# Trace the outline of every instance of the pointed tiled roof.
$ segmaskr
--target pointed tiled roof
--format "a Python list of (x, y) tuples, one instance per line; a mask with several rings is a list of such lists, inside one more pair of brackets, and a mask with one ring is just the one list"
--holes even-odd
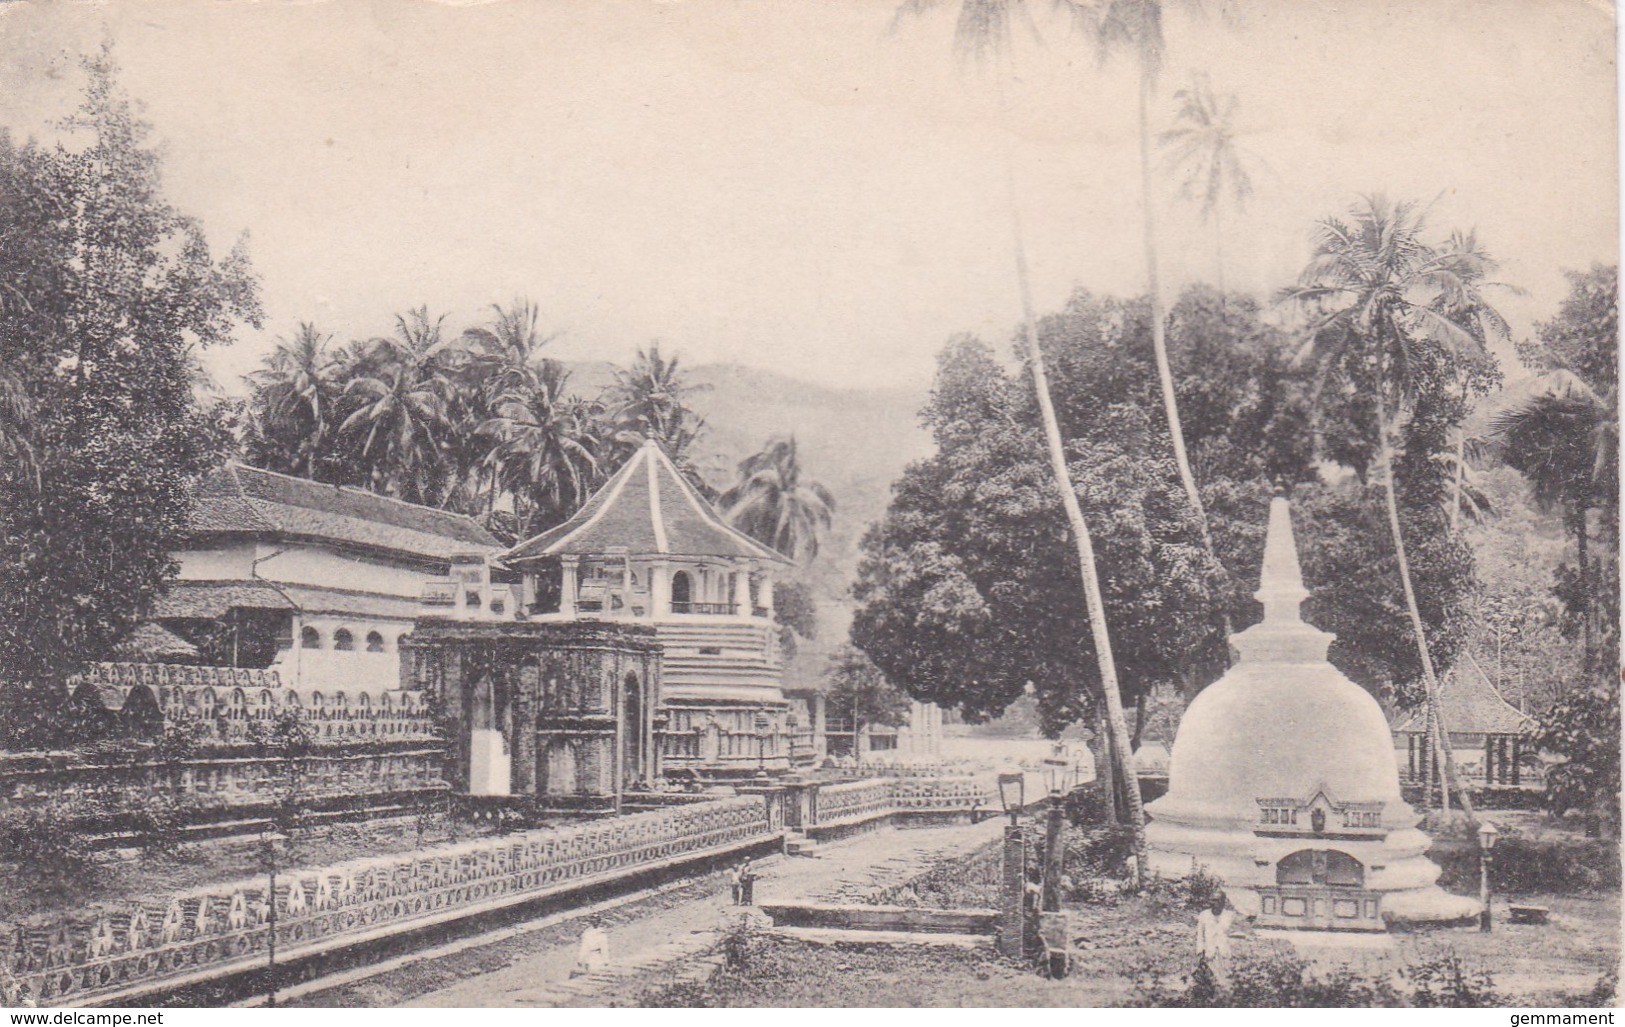
[(737, 557), (788, 563), (787, 559), (729, 525), (680, 473), (657, 443), (651, 438), (567, 522), (517, 545), (503, 559), (510, 563), (564, 555), (601, 555), (620, 548), (635, 556)]
[(410, 503), (358, 489), (330, 485), (232, 463), (205, 478), (197, 490), (195, 508), (189, 528), (194, 536), (243, 535), (323, 541), (437, 560), (468, 552), (496, 552), (501, 544), (473, 518)]
[[(1519, 711), (1503, 698), (1471, 654), (1465, 654), (1465, 659), (1452, 667), (1441, 682), (1438, 695), (1443, 711), (1443, 721), (1452, 734), (1495, 734), (1516, 735), (1532, 730), (1535, 725), (1534, 719)], [(1394, 732), (1420, 733), (1426, 731), (1426, 707), (1403, 716), (1394, 726)]]

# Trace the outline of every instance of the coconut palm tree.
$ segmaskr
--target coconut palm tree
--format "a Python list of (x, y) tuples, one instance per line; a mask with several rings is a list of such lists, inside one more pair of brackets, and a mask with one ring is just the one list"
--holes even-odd
[(803, 479), (795, 436), (770, 440), (763, 449), (738, 464), (739, 481), (719, 498), (728, 520), (747, 534), (793, 560), (810, 560), (817, 556), (820, 533), (830, 528), (836, 504), (830, 492), (821, 484)]
[(610, 414), (619, 431), (631, 433), (639, 445), (644, 437), (655, 437), (666, 445), (668, 455), (677, 461), (681, 454), (681, 447), (673, 448), (677, 444), (693, 440), (701, 423), (688, 404), (688, 398), (709, 388), (690, 381), (680, 366), (680, 358), (673, 356), (668, 360), (662, 356), (658, 343), (652, 343), (647, 351), (640, 349), (631, 368), (615, 370), (616, 380), (610, 391)]
[(431, 502), (444, 486), (445, 468), (442, 449), (450, 426), (448, 408), (456, 386), (447, 352), (457, 341), (443, 338), (444, 315), (433, 320), (423, 306), (397, 318), (394, 336), (375, 338), (360, 353), (345, 387), (345, 398), (352, 408), (339, 430), (358, 442), (358, 454), (369, 470), (373, 488), (415, 502)]
[(586, 499), (599, 474), (599, 440), (594, 430), (596, 409), (580, 399), (563, 395), (570, 376), (560, 363), (548, 360), (539, 368), (530, 386), (516, 385), (493, 401), (494, 416), (479, 427), (481, 437), (496, 441), (491, 451), (496, 485), (514, 497), (515, 514), (521, 535), (531, 536), (567, 519)]
[(542, 336), (538, 330), (539, 308), (527, 298), (517, 298), (508, 307), (493, 303), (491, 320), (485, 325), (468, 329), (464, 333), (465, 344), (470, 354), (474, 377), (488, 396), (492, 397), (533, 385), (542, 362), (541, 350), (558, 337), (558, 333)]
[[(1013, 264), (1022, 310), (1022, 356), (1032, 377), (1049, 459), (1059, 496), (1076, 548), (1098, 668), (1111, 748), (1123, 781), (1137, 783), (1130, 741), (1105, 614), (1091, 536), (1082, 511), (1067, 460), (1065, 444), (1054, 408), (1043, 351), (1039, 344), (1027, 262), (1024, 230), (1015, 188), (1013, 163), (1007, 144), (1006, 159), (1007, 204), (1011, 219)], [(960, 0), (954, 44), (961, 59), (976, 62), (991, 71), (1000, 92), (1009, 73), (1012, 15), (1024, 14), (1022, 0)], [(1145, 881), (1149, 871), (1146, 849), (1144, 810), (1138, 786), (1124, 788), (1128, 816), (1132, 830), (1136, 880)], [(934, 0), (909, 0), (898, 11), (899, 18), (924, 12), (936, 5)]]
[(291, 340), (280, 340), (261, 368), (244, 377), (251, 391), (251, 404), (266, 440), (292, 441), (296, 448), (285, 469), (315, 480), (336, 412), (333, 405), (341, 388), (335, 377), (338, 366), (327, 348), (332, 338), (308, 322), (302, 322)]
[(1176, 92), (1176, 127), (1160, 134), (1159, 141), (1166, 149), (1168, 160), (1180, 178), (1181, 196), (1198, 203), (1202, 220), (1211, 222), (1214, 230), (1217, 284), (1222, 298), (1225, 289), (1222, 212), (1226, 200), (1243, 209), (1252, 192), (1252, 179), (1244, 165), (1245, 151), (1239, 146), (1234, 121), (1239, 102), (1233, 94), (1216, 98), (1205, 75), (1197, 75), (1189, 88)]
[(1162, 294), (1157, 245), (1156, 213), (1153, 188), (1151, 112), (1166, 49), (1163, 27), (1163, 0), (1060, 0), (1059, 6), (1070, 12), (1076, 25), (1095, 42), (1102, 63), (1118, 52), (1131, 54), (1138, 67), (1138, 123), (1142, 209), (1142, 239), (1150, 304), (1153, 349), (1176, 465), (1183, 489), (1197, 517), (1207, 555), (1216, 560), (1203, 501), (1188, 458), (1166, 340), (1167, 309)]
[(520, 297), (507, 306), (492, 304), (490, 322), (464, 331), (462, 338), (463, 357), (458, 370), (456, 400), (453, 404), (453, 442), (449, 456), (459, 470), (460, 491), (467, 496), (458, 505), (470, 514), (482, 510), (489, 517), (498, 495), (497, 464), (490, 441), (481, 428), (497, 416), (499, 399), (522, 395), (538, 387), (543, 373), (557, 373), (563, 369), (540, 353), (558, 334), (543, 335), (538, 330), (539, 308), (529, 300)]
[[(1435, 248), (1423, 242), (1424, 217), (1415, 203), (1392, 204), (1380, 196), (1366, 197), (1350, 211), (1350, 220), (1326, 219), (1318, 225), (1316, 250), (1296, 285), (1282, 295), (1315, 315), (1301, 358), (1317, 361), (1325, 373), (1341, 374), (1350, 388), (1363, 391), (1374, 409), (1375, 452), (1404, 598), (1419, 654), (1429, 714), (1442, 740), (1450, 735), (1438, 702), (1438, 683), (1414, 589), (1399, 514), (1394, 465), (1395, 436), (1415, 400), (1428, 357), (1442, 355), (1449, 366), (1484, 360), (1486, 339), (1507, 336), (1507, 325), (1480, 295), (1495, 265), (1470, 236), (1455, 236), (1449, 245)], [(1458, 791), (1463, 809), (1472, 816), (1471, 798), (1457, 788), (1453, 750), (1442, 744), (1446, 787)]]

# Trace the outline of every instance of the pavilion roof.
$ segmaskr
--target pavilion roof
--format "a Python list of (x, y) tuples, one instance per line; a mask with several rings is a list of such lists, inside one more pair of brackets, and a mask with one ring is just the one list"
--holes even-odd
[(624, 550), (628, 555), (745, 558), (785, 563), (789, 560), (729, 525), (719, 512), (685, 479), (655, 440), (650, 439), (567, 522), (517, 545), (504, 556), (505, 562), (518, 563), (547, 557), (603, 555)]
[[(1468, 653), (1450, 669), (1440, 684), (1439, 697), (1445, 724), (1452, 734), (1498, 734), (1513, 735), (1525, 733), (1535, 726), (1534, 719), (1515, 708), (1502, 697), (1472, 655)], [(1393, 730), (1400, 733), (1421, 733), (1426, 731), (1426, 707), (1406, 715), (1395, 723)]]

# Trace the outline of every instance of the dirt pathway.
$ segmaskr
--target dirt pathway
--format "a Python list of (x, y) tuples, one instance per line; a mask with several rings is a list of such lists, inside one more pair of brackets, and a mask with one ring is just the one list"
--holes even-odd
[[(676, 902), (620, 924), (605, 924), (612, 964), (601, 972), (572, 980), (569, 975), (576, 962), (578, 932), (567, 941), (527, 953), (510, 963), (415, 996), (407, 1005), (436, 1007), (475, 1007), (600, 1005), (638, 977), (658, 969), (676, 967), (680, 979), (687, 968), (697, 977), (707, 975), (714, 964), (706, 955), (744, 911), (731, 905), (728, 893), (721, 891)], [(973, 826), (963, 825), (912, 830), (883, 830), (822, 847), (814, 858), (776, 857), (757, 863), (756, 901), (857, 900), (872, 891), (908, 880), (943, 858), (966, 854), (998, 838), (1003, 822), (996, 820)]]

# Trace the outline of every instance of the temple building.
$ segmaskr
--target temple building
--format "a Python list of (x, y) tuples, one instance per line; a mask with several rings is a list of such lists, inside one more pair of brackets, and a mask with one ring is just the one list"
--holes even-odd
[(399, 501), (358, 489), (329, 485), (232, 463), (205, 478), (197, 491), (186, 544), (175, 555), (180, 572), (136, 635), (127, 659), (275, 670), (282, 688), (294, 690), (302, 701), (353, 702), (401, 687), (400, 641), (413, 630), (424, 579), (448, 576), (455, 556), (469, 561), (502, 552), (501, 544), (472, 518)]
[[(1441, 680), (1438, 696), (1461, 783), (1474, 789), (1541, 790), (1544, 786), (1545, 763), (1528, 739), (1537, 725), (1534, 718), (1518, 710), (1506, 701), (1470, 653), (1465, 653)], [(1399, 717), (1392, 728), (1397, 760), (1405, 783), (1437, 788), (1440, 769), (1425, 707)]]
[(1477, 914), (1477, 900), (1446, 893), (1435, 884), (1441, 870), (1424, 856), (1430, 839), (1417, 828), (1420, 818), (1403, 799), (1387, 722), (1375, 698), (1339, 672), (1325, 657), (1333, 636), (1302, 622), (1299, 605), (1306, 598), (1286, 499), (1276, 498), (1271, 507), (1258, 599), (1264, 606), (1263, 621), (1231, 637), (1240, 659), (1221, 679), (1198, 694), (1181, 720), (1171, 753), (1167, 795), (1148, 805), (1147, 838), (1154, 870), (1167, 876), (1182, 877), (1197, 864), (1222, 880), (1233, 906), (1265, 927), (1381, 932), (1389, 920), (1452, 921)]
[(538, 808), (604, 803), (658, 780), (740, 778), (783, 772), (791, 767), (792, 740), (811, 727), (796, 720), (782, 691), (778, 627), (772, 618), (773, 578), (790, 562), (726, 523), (651, 439), (570, 520), (497, 556), (476, 552), (455, 559), (449, 576), (424, 589), (412, 646), (417, 686), (443, 697), (454, 789), (476, 796), (530, 795)]

